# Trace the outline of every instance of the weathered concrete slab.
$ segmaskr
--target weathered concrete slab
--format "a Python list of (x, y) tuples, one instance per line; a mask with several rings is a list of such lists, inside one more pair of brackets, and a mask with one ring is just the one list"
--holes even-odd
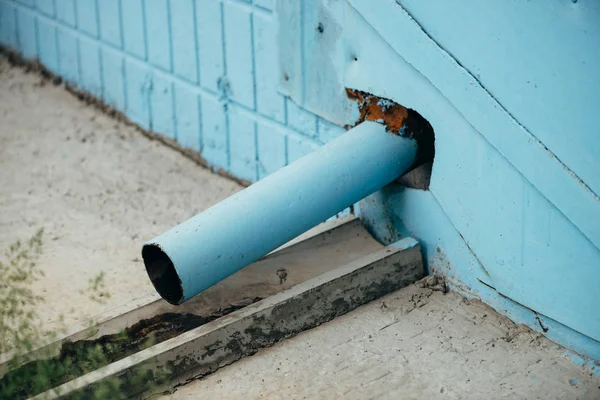
[(600, 400), (600, 376), (594, 376), (586, 367), (575, 364), (564, 349), (528, 328), (516, 325), (481, 302), (474, 300), (469, 301), (456, 293), (444, 293), (435, 278), (427, 277), (422, 281), (392, 293), (318, 327), (234, 363), (206, 377), (177, 388), (174, 392), (152, 400), (233, 399), (288, 400), (304, 399), (379, 400), (484, 400), (488, 399), (551, 400)]
[(63, 385), (56, 392), (40, 394), (36, 399), (68, 397), (94, 388), (110, 379), (119, 379), (122, 383), (123, 395), (132, 396), (140, 393), (146, 387), (132, 384), (128, 379), (132, 376), (139, 376), (141, 372), (150, 373), (155, 384), (163, 377), (170, 387), (206, 375), (247, 355), (255, 354), (260, 348), (267, 347), (298, 333), (315, 327), (357, 307), (416, 281), (424, 275), (420, 247), (414, 239), (406, 238), (394, 245), (386, 247), (256, 303), (119, 361)]
[[(384, 247), (369, 234), (356, 217), (351, 216), (323, 223), (265, 257), (203, 292), (191, 300), (179, 306), (171, 305), (154, 294), (146, 296), (97, 316), (93, 325), (84, 329), (74, 329), (60, 339), (41, 346), (30, 354), (29, 359), (45, 359), (57, 356), (63, 343), (97, 339), (103, 336), (118, 334), (146, 319), (168, 313), (187, 314), (204, 317), (224, 313), (270, 296), (335, 268), (346, 264)], [(4, 373), (11, 354), (0, 355), (0, 377)]]

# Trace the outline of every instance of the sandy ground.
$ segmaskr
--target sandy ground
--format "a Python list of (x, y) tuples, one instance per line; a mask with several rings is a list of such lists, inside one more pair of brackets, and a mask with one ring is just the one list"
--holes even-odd
[(161, 400), (222, 399), (517, 399), (600, 399), (600, 377), (591, 375), (588, 370), (572, 363), (565, 355), (565, 350), (525, 327), (518, 327), (479, 301), (469, 301), (456, 294), (444, 294), (415, 284), (360, 308), (350, 313), (235, 363), (205, 378), (181, 387), (172, 395), (163, 396)]
[[(40, 311), (42, 322), (51, 324), (64, 314), (67, 327), (80, 324), (89, 318), (139, 297), (154, 293), (139, 254), (143, 243), (240, 189), (239, 185), (204, 169), (162, 144), (148, 139), (131, 127), (119, 122), (84, 104), (60, 87), (55, 87), (50, 83), (42, 84), (38, 74), (26, 74), (20, 69), (11, 67), (4, 57), (0, 57), (0, 251), (16, 240), (26, 240), (40, 228), (44, 229), (43, 253), (39, 263), (46, 275), (33, 288), (47, 299)], [(103, 304), (93, 302), (79, 292), (89, 287), (88, 280), (103, 271), (111, 297)]]

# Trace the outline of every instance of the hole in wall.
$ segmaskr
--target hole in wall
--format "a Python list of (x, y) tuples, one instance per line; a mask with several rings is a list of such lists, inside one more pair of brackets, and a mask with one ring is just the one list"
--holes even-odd
[(401, 136), (413, 138), (417, 141), (418, 149), (414, 164), (410, 168), (397, 182), (407, 187), (424, 190), (428, 190), (435, 153), (435, 136), (433, 127), (421, 114), (414, 110), (405, 107), (391, 100), (358, 90), (346, 89), (348, 98), (357, 102), (360, 114), (357, 124), (367, 120), (382, 123), (392, 133)]
[(418, 149), (413, 166), (403, 175), (396, 181), (403, 186), (416, 189), (428, 190), (430, 182), (435, 153), (435, 134), (432, 126), (421, 114), (416, 111), (411, 109), (407, 109), (408, 115), (405, 125), (405, 131), (418, 142)]

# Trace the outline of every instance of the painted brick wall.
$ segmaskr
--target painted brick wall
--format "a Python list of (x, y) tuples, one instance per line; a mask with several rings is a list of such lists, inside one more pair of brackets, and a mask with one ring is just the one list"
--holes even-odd
[(244, 180), (256, 181), (315, 149), (345, 130), (308, 112), (277, 92), (278, 70), (274, 0), (237, 1), (233, 0), (0, 0), (0, 41), (30, 59), (38, 58), (45, 66), (77, 87), (93, 94), (127, 115), (130, 119), (144, 128), (174, 139), (184, 147), (196, 150), (216, 169), (221, 168)]

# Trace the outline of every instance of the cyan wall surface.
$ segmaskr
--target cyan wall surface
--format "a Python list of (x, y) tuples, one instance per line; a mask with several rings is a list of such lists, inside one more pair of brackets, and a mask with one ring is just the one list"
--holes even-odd
[(381, 240), (390, 240), (394, 235), (411, 234), (420, 239), (430, 267), (448, 276), (456, 289), (483, 299), (498, 310), (560, 342), (598, 359), (600, 355), (600, 314), (595, 310), (600, 298), (596, 283), (600, 277), (600, 202), (596, 190), (600, 136), (593, 117), (600, 90), (600, 40), (600, 9), (591, 2), (498, 2), (493, 8), (480, 2), (459, 1), (433, 7), (430, 2), (390, 1), (353, 0), (332, 2), (307, 0), (282, 2), (279, 11), (280, 24), (287, 27), (280, 38), (282, 90), (306, 108), (342, 125), (357, 118), (344, 95), (344, 88), (360, 89), (393, 100), (420, 112), (433, 126), (436, 133), (436, 153), (429, 193), (392, 186), (361, 203), (361, 213)]
[(484, 300), (502, 313), (587, 356), (600, 360), (600, 314), (596, 310), (600, 297), (597, 287), (600, 280), (600, 136), (594, 120), (600, 89), (600, 8), (592, 1), (516, 1), (488, 3), (472, 0), (436, 3), (407, 0), (279, 0), (253, 0), (0, 0), (0, 41), (30, 58), (35, 58), (79, 88), (91, 92), (145, 128), (178, 140), (181, 145), (198, 151), (212, 165), (251, 182), (261, 178), (344, 132), (339, 126), (356, 121), (356, 106), (345, 98), (345, 88), (354, 88), (388, 98), (420, 112), (435, 127), (436, 155), (429, 192), (392, 186), (361, 202), (360, 214), (382, 241), (410, 233), (421, 241), (429, 267), (446, 275), (455, 290)]
[(391, 240), (395, 235), (410, 234), (420, 239), (430, 267), (448, 276), (456, 290), (479, 297), (510, 317), (597, 359), (600, 358), (600, 314), (596, 310), (600, 297), (596, 283), (600, 278), (600, 200), (596, 191), (600, 137), (593, 115), (600, 91), (600, 11), (593, 2), (498, 2), (493, 4), (463, 0), (437, 7), (430, 2), (349, 0), (339, 1), (302, 0), (281, 2), (278, 16), (286, 30), (280, 35), (281, 90), (310, 110), (342, 125), (357, 118), (344, 95), (344, 88), (363, 90), (396, 101), (421, 113), (432, 125), (436, 133), (436, 152), (429, 192), (392, 186), (361, 203), (361, 213), (381, 240)]

